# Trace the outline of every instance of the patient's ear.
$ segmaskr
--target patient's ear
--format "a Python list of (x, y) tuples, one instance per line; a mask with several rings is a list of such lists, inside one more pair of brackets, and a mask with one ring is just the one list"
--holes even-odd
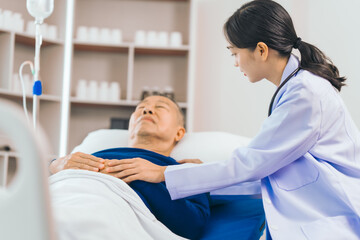
[(177, 133), (175, 137), (175, 141), (177, 142), (181, 140), (183, 138), (186, 131), (184, 127), (179, 127), (179, 130), (178, 128)]

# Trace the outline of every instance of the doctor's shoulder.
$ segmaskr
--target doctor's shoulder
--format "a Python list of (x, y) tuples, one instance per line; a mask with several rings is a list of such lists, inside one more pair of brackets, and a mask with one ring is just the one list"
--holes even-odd
[(286, 91), (288, 92), (287, 97), (288, 100), (292, 99), (295, 107), (299, 107), (299, 111), (310, 111), (312, 116), (312, 121), (320, 121), (319, 127), (325, 131), (325, 129), (332, 129), (330, 128), (343, 122), (338, 119), (343, 119), (344, 116), (348, 117), (346, 113), (346, 107), (342, 100), (338, 90), (327, 80), (306, 70), (303, 70), (290, 81)]
[(326, 96), (330, 94), (334, 96), (335, 98), (340, 97), (338, 90), (332, 86), (330, 82), (326, 79), (305, 70), (300, 70), (298, 74), (290, 81), (287, 87), (289, 90), (295, 88), (301, 91), (301, 95), (305, 95), (310, 98), (308, 100), (314, 101), (315, 99), (320, 100), (328, 99)]

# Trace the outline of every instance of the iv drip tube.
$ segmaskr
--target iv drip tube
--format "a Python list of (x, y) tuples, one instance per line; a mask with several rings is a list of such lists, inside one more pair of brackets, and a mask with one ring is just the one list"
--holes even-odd
[(41, 29), (40, 25), (42, 24), (43, 20), (37, 20), (35, 21), (36, 27), (36, 36), (35, 51), (34, 64), (30, 61), (26, 61), (22, 63), (19, 70), (19, 74), (21, 82), (23, 94), (23, 106), (26, 117), (28, 122), (29, 122), (28, 111), (27, 113), (26, 102), (26, 94), (25, 87), (22, 75), (22, 71), (23, 67), (27, 64), (29, 64), (31, 68), (31, 72), (33, 76), (33, 126), (36, 131), (38, 113), (38, 109), (39, 101), (38, 96), (41, 95), (42, 90), (41, 83), (39, 80), (40, 62), (40, 49), (42, 42)]
[(29, 123), (28, 110), (27, 112), (26, 101), (26, 93), (25, 86), (22, 74), (23, 67), (27, 64), (31, 65), (30, 66), (32, 75), (34, 75), (34, 70), (33, 63), (30, 61), (26, 61), (22, 63), (20, 67), (19, 72), (20, 81), (22, 89), (23, 95), (23, 106), (26, 118)]
[[(35, 82), (39, 80), (40, 62), (40, 49), (42, 42), (41, 29), (40, 25), (42, 24), (43, 20), (36, 19), (35, 23), (36, 29), (36, 40), (35, 47), (34, 68), (34, 75), (33, 79), (34, 79), (33, 83), (35, 84)], [(38, 113), (38, 105), (39, 103), (38, 96), (34, 91), (33, 98), (33, 123), (34, 129), (36, 129)]]
[[(40, 65), (40, 48), (42, 44), (41, 25), (43, 23), (44, 19), (48, 17), (52, 14), (54, 6), (54, 0), (27, 0), (26, 5), (27, 9), (31, 16), (35, 17), (35, 29), (36, 31), (35, 42), (34, 70), (30, 61), (30, 66), (32, 67), (33, 81), (33, 124), (35, 131), (37, 124), (37, 120), (39, 113), (38, 109), (39, 101), (38, 96), (42, 95), (42, 88), (41, 83), (39, 79)], [(24, 104), (23, 102), (25, 114), (27, 115), (26, 102), (26, 98), (24, 89), (24, 85), (22, 77), (22, 69), (25, 64), (29, 63), (29, 61), (25, 61), (21, 66), (19, 72), (22, 84), (23, 90), (23, 98)]]

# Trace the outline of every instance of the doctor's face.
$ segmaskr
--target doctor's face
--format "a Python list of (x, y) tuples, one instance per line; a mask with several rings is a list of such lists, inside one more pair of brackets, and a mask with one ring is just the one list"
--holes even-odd
[(235, 60), (235, 62), (234, 66), (239, 68), (240, 70), (244, 75), (244, 76), (248, 77), (249, 81), (253, 83), (257, 82), (263, 79), (262, 73), (260, 69), (259, 70), (259, 66), (256, 56), (255, 58), (256, 51), (246, 48), (238, 48), (231, 45), (227, 47), (230, 51), (232, 56), (234, 56)]
[(182, 125), (182, 117), (175, 103), (169, 99), (165, 97), (161, 96), (151, 96), (146, 98), (140, 103), (139, 103), (134, 112), (131, 116), (129, 126), (130, 138), (139, 137), (149, 137), (149, 136), (164, 140), (165, 141), (170, 141), (174, 140), (176, 142), (181, 139), (178, 139), (178, 135), (179, 131), (185, 131)]

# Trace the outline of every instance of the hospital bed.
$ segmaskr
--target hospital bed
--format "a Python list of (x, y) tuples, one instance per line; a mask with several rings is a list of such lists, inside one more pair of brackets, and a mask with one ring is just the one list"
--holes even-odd
[(6, 101), (0, 99), (0, 132), (8, 136), (18, 151), (19, 161), (16, 176), (7, 188), (1, 187), (0, 190), (0, 239), (13, 240), (27, 239), (46, 240), (55, 240), (54, 227), (52, 220), (47, 178), (48, 174), (44, 150), (49, 149), (46, 141), (41, 129), (39, 128), (36, 135), (31, 125), (27, 123), (24, 113), (21, 108), (13, 103)]
[[(0, 131), (4, 132), (11, 137), (18, 147), (20, 163), (17, 176), (9, 188), (0, 190), (0, 239), (27, 239), (50, 240), (55, 239), (61, 229), (57, 223), (59, 216), (55, 209), (51, 208), (44, 148), (46, 142), (41, 134), (34, 134), (32, 128), (28, 126), (22, 113), (15, 105), (0, 101), (0, 116), (5, 116), (0, 123)], [(259, 239), (263, 232), (265, 219), (260, 192), (260, 182), (255, 182), (234, 186), (234, 191), (239, 195), (233, 196), (226, 195), (220, 189), (211, 193), (211, 217), (201, 238), (205, 240), (216, 239)], [(219, 161), (228, 159), (235, 148), (248, 143), (249, 139), (231, 134), (220, 132), (187, 133), (183, 140), (176, 146), (171, 155), (174, 159), (199, 158), (205, 162)], [(80, 145), (75, 148), (73, 152), (79, 151), (87, 153), (91, 153), (104, 149), (116, 147), (127, 146), (128, 132), (124, 130), (113, 130), (106, 129), (95, 131), (89, 134)], [(59, 182), (59, 178), (64, 178), (64, 176), (57, 177), (57, 179), (50, 179), (50, 183)], [(158, 223), (155, 227), (163, 230), (162, 225)], [(164, 236), (168, 233), (164, 229)], [(156, 237), (152, 236), (153, 239), (161, 239)], [(22, 231), (18, 230), (20, 225)]]

